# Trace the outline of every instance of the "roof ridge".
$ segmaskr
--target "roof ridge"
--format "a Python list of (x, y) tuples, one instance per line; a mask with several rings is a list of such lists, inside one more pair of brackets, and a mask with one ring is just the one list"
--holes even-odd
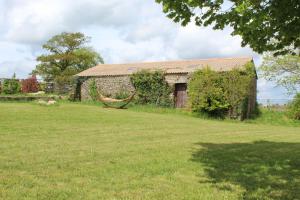
[(190, 59), (174, 60), (156, 61), (145, 61), (137, 62), (119, 63), (101, 63), (96, 66), (109, 65), (120, 65), (143, 64), (164, 63), (163, 62), (167, 63), (176, 62), (193, 62), (198, 61), (215, 60), (222, 60), (239, 59), (253, 59), (253, 57), (251, 56), (242, 56), (238, 57), (217, 57), (213, 58), (195, 59)]
[(112, 64), (101, 64), (94, 67), (88, 69), (78, 74), (80, 76), (98, 76), (121, 75), (128, 75), (144, 69), (146, 70), (151, 69), (162, 69), (166, 71), (166, 73), (189, 73), (202, 68), (205, 66), (209, 66), (213, 69), (217, 71), (225, 71), (230, 70), (237, 67), (242, 67), (245, 63), (249, 62), (254, 59), (251, 57), (229, 57), (225, 58), (215, 58), (201, 59), (174, 61), (164, 61), (148, 62), (134, 63)]

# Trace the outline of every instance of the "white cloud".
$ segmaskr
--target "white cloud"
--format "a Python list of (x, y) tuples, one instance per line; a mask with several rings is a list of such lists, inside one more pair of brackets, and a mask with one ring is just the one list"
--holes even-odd
[(177, 49), (180, 54), (182, 58), (199, 58), (220, 57), (243, 56), (252, 56), (253, 52), (248, 48), (243, 48), (239, 45), (241, 41), (239, 37), (232, 37), (230, 34), (230, 30), (229, 28), (222, 31), (216, 31), (209, 28), (200, 28), (194, 25), (190, 25), (186, 27), (180, 27), (177, 36), (175, 40), (174, 48)]
[[(113, 55), (109, 55), (110, 59), (105, 59), (111, 62), (124, 62), (130, 60), (171, 59), (175, 58), (179, 59), (200, 58), (245, 55), (253, 54), (250, 49), (240, 47), (240, 38), (230, 36), (230, 30), (223, 31), (214, 31), (210, 28), (201, 28), (191, 25), (184, 27), (174, 23), (165, 17), (161, 10), (161, 6), (154, 2), (146, 2), (142, 0), (129, 0), (125, 1), (113, 0), (108, 1), (88, 0), (38, 0), (27, 0), (27, 1), (15, 0), (5, 1), (7, 8), (4, 16), (8, 19), (6, 25), (8, 30), (5, 34), (5, 39), (15, 42), (31, 45), (34, 50), (53, 35), (65, 31), (79, 31), (87, 32), (91, 27), (95, 29), (116, 29), (119, 34), (111, 41), (110, 46), (102, 47), (106, 52), (117, 53)], [(101, 32), (93, 35), (95, 38), (103, 36)]]
[(0, 76), (1, 78), (6, 77), (4, 78), (11, 77), (15, 72), (17, 75), (17, 77), (23, 78), (27, 76), (29, 72), (31, 72), (35, 65), (35, 59), (32, 55), (29, 47), (24, 45), (7, 42), (0, 42)]
[[(65, 1), (57, 0), (28, 0), (24, 1), (18, 0), (11, 0), (3, 4), (7, 9), (3, 8), (2, 10), (6, 19), (8, 19), (6, 25), (9, 28), (5, 35), (6, 38), (15, 42), (30, 43), (37, 43), (39, 44), (55, 34), (65, 31), (75, 31), (83, 27), (87, 27), (91, 25), (108, 26), (122, 26), (136, 19), (136, 14), (141, 3), (141, 1), (133, 0), (124, 1), (114, 0), (107, 1), (89, 0), (63, 0)], [(131, 12), (125, 12), (123, 11), (130, 11)]]

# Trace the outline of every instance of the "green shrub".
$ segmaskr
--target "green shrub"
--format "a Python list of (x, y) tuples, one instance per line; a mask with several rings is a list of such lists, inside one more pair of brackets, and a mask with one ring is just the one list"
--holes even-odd
[(97, 100), (98, 96), (98, 92), (97, 85), (95, 79), (94, 79), (90, 82), (89, 87), (89, 94), (92, 100), (95, 101)]
[(222, 86), (222, 80), (220, 74), (208, 68), (194, 72), (192, 76), (188, 85), (188, 89), (189, 101), (191, 108), (194, 112), (203, 112), (213, 116), (218, 116), (223, 117), (225, 113), (228, 109), (229, 105), (226, 100), (224, 90)]
[(68, 101), (72, 101), (72, 102), (76, 101), (75, 97), (75, 93), (72, 91), (70, 92), (69, 93), (67, 96)]
[(3, 81), (2, 92), (2, 93), (7, 94), (16, 94), (21, 92), (21, 85), (19, 81), (20, 80), (17, 80), (15, 75), (15, 73), (11, 79), (6, 79)]
[(131, 81), (136, 91), (136, 103), (141, 104), (155, 104), (155, 105), (168, 107), (173, 105), (172, 99), (171, 99), (170, 95), (173, 91), (166, 81), (163, 72), (159, 71), (155, 71), (153, 72), (145, 70), (143, 70), (133, 74), (131, 77)]
[(247, 65), (244, 70), (240, 70), (236, 69), (230, 71), (222, 72), (217, 72), (210, 69), (209, 67), (205, 69), (194, 72), (191, 77), (188, 87), (189, 102), (191, 109), (195, 112), (202, 112), (206, 113), (211, 116), (220, 117), (224, 118), (227, 114), (231, 118), (239, 118), (243, 119), (246, 112), (247, 112), (248, 98), (250, 93), (251, 83), (254, 77), (253, 65)]
[[(247, 114), (247, 110), (250, 92), (251, 92), (253, 85), (251, 85), (252, 80), (255, 78), (254, 70), (253, 69), (253, 65), (251, 65), (247, 64), (244, 70), (232, 69), (234, 70), (224, 72), (221, 74), (223, 83), (222, 86), (224, 89), (225, 94), (225, 98), (229, 105), (228, 116), (231, 118), (239, 118), (237, 117), (245, 118)], [(253, 113), (250, 114), (256, 114), (254, 113), (258, 112), (256, 107)]]
[(300, 120), (300, 93), (296, 94), (294, 98), (290, 104), (288, 106), (288, 112), (289, 116), (293, 119)]
[(44, 82), (40, 82), (38, 85), (38, 90), (40, 91), (44, 91), (45, 93), (46, 88), (45, 90), (46, 86), (46, 83)]

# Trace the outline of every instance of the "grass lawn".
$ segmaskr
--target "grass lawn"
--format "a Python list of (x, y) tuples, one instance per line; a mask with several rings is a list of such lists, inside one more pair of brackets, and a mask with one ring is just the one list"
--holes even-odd
[(300, 199), (300, 127), (243, 123), (237, 123), (208, 120), (172, 113), (164, 113), (138, 112), (132, 108), (125, 110), (104, 109), (95, 105), (63, 103), (58, 106), (41, 106), (30, 103), (0, 103), (0, 199), (136, 199), (213, 199), (286, 199)]

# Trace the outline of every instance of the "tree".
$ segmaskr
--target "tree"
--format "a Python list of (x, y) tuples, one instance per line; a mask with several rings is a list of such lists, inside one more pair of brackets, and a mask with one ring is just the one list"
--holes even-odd
[(227, 1), (221, 0), (155, 0), (159, 3), (162, 3), (164, 12), (175, 22), (179, 22), (184, 26), (193, 21), (199, 26), (206, 26), (213, 25), (213, 28), (222, 30), (226, 26), (231, 26), (233, 29), (232, 35), (240, 35), (242, 38), (242, 46), (248, 45), (256, 52), (261, 53), (269, 51), (273, 51), (277, 55), (281, 55), (290, 53), (295, 54), (295, 50), (300, 48), (300, 0), (231, 0)]
[(19, 80), (17, 79), (16, 78), (16, 74), (14, 73), (11, 79), (6, 79), (3, 81), (2, 92), (5, 94), (15, 94), (20, 93), (20, 89), (21, 89)]
[(262, 77), (266, 79), (271, 81), (275, 81), (278, 85), (285, 87), (289, 93), (293, 93), (299, 89), (300, 83), (300, 56), (294, 55), (288, 55), (275, 57), (273, 56), (269, 53), (270, 54), (265, 54), (262, 65), (261, 66)]
[(103, 63), (102, 57), (94, 50), (90, 47), (86, 45), (90, 40), (90, 38), (79, 32), (75, 33), (67, 33), (65, 32), (60, 34), (53, 37), (43, 45), (43, 49), (44, 49), (49, 53), (41, 55), (37, 58), (38, 64), (33, 72), (33, 74), (41, 75), (46, 81), (54, 81), (56, 84), (60, 92), (62, 91), (64, 86), (71, 83), (73, 75), (96, 65), (99, 63)]
[(39, 85), (35, 75), (34, 75), (30, 77), (21, 81), (21, 91), (24, 93), (33, 93), (38, 92), (39, 88)]

